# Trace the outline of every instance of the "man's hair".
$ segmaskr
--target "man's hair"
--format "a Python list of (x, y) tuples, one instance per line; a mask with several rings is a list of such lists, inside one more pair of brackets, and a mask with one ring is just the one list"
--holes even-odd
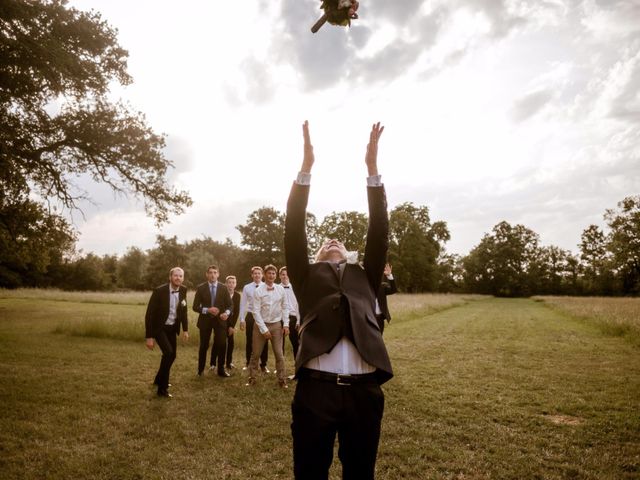
[(284, 266), (280, 268), (278, 272), (280, 275), (283, 272), (287, 272), (288, 274), (287, 268), (288, 267)]
[(219, 269), (217, 265), (209, 265), (207, 268), (207, 273), (208, 271), (213, 269), (214, 270), (219, 271)]
[(236, 280), (236, 277), (233, 275), (228, 275), (227, 277), (226, 275), (225, 282), (231, 279)]
[(173, 267), (170, 271), (170, 277), (172, 276), (174, 272), (178, 270), (182, 271), (182, 272), (184, 276), (184, 270), (180, 267)]
[(268, 271), (273, 271), (277, 273), (278, 271), (278, 270), (274, 265), (270, 264), (269, 264), (264, 267), (264, 271), (265, 273)]
[(254, 266), (252, 267), (251, 268), (251, 274), (252, 274), (257, 270), (261, 272), (262, 274), (263, 272), (263, 271), (262, 267), (258, 266)]

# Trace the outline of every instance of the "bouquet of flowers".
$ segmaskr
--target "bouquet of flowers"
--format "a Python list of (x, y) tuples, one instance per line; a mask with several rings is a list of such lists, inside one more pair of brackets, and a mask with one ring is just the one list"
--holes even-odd
[(359, 6), (359, 2), (356, 0), (321, 0), (321, 8), (325, 11), (322, 16), (311, 28), (312, 33), (316, 33), (327, 21), (333, 25), (346, 26), (350, 26), (352, 18), (357, 20), (358, 16), (356, 12)]

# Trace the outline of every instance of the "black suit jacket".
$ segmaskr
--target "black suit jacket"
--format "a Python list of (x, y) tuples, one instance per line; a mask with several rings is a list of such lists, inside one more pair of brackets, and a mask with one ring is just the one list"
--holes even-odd
[[(201, 314), (203, 308), (208, 308), (212, 306), (211, 301), (211, 295), (208, 282), (204, 282), (197, 287), (192, 307), (199, 315), (197, 322), (197, 328), (213, 328), (213, 323), (214, 319), (219, 318), (219, 315)], [(217, 307), (222, 314), (227, 310), (232, 310), (232, 305), (230, 296), (226, 286), (222, 283), (218, 282), (216, 290), (216, 297), (213, 306)]]
[(239, 315), (240, 304), (241, 298), (241, 294), (236, 290), (234, 290), (234, 294), (231, 298), (232, 302), (232, 312), (228, 320), (228, 327), (235, 328)]
[[(155, 338), (157, 334), (164, 326), (169, 314), (170, 302), (169, 284), (167, 283), (154, 289), (149, 300), (145, 316), (145, 338)], [(182, 330), (188, 332), (188, 322), (186, 296), (187, 291), (186, 287), (182, 286), (179, 288), (178, 303), (176, 311), (177, 317), (175, 325), (175, 332), (177, 336), (180, 332), (180, 327), (182, 324)]]
[(384, 187), (367, 187), (369, 206), (369, 221), (363, 266), (355, 264), (345, 264), (343, 274), (339, 275), (334, 266), (327, 262), (309, 263), (305, 225), (309, 187), (294, 183), (288, 200), (285, 224), (285, 253), (288, 273), (295, 290), (299, 305), (301, 318), (299, 351), (296, 360), (296, 372), (310, 359), (331, 351), (342, 334), (343, 320), (340, 307), (343, 297), (347, 300), (355, 345), (364, 360), (375, 367), (379, 382), (383, 383), (393, 376), (391, 365), (375, 316), (375, 299), (383, 274), (388, 246), (388, 216)]
[(397, 293), (397, 289), (395, 279), (389, 279), (385, 277), (382, 282), (378, 290), (377, 300), (383, 317), (390, 323), (391, 317), (388, 307), (387, 296)]

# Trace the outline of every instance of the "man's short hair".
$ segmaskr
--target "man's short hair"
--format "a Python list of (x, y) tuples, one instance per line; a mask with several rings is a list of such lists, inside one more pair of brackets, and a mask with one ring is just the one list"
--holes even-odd
[(227, 277), (226, 275), (225, 282), (231, 279), (236, 280), (237, 280), (235, 276), (233, 275), (228, 275)]
[(269, 264), (264, 267), (264, 271), (265, 273), (268, 271), (273, 271), (277, 273), (278, 273), (278, 269), (273, 265), (271, 264)]
[(213, 269), (214, 270), (219, 271), (219, 269), (217, 265), (209, 265), (207, 268), (207, 273), (208, 271)]
[(288, 274), (287, 268), (288, 267), (284, 266), (280, 268), (278, 272), (280, 275), (283, 272), (287, 272)]
[(175, 271), (180, 270), (183, 274), (184, 276), (184, 270), (180, 267), (173, 267), (170, 271), (170, 277), (172, 276)]
[(258, 266), (253, 266), (251, 269), (251, 274), (252, 274), (257, 270), (261, 272), (262, 274), (263, 272), (263, 271), (262, 267)]

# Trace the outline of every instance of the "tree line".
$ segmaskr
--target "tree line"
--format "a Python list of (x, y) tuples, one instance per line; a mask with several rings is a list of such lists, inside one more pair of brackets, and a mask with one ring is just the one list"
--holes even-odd
[[(431, 221), (428, 206), (417, 206), (409, 202), (398, 205), (389, 212), (390, 230), (390, 246), (388, 256), (400, 291), (412, 293), (431, 292), (481, 293), (502, 296), (556, 295), (638, 295), (640, 288), (640, 196), (626, 198), (604, 214), (608, 232), (595, 225), (590, 225), (581, 233), (578, 255), (553, 245), (541, 245), (538, 233), (524, 226), (501, 221), (465, 256), (447, 253), (444, 246), (451, 237), (445, 221)], [(88, 254), (67, 256), (66, 245), (60, 244), (53, 261), (43, 269), (7, 272), (7, 252), (3, 252), (0, 285), (4, 287), (54, 287), (73, 290), (147, 290), (165, 281), (170, 268), (179, 264), (185, 269), (187, 286), (192, 287), (201, 282), (208, 265), (217, 264), (223, 275), (236, 274), (240, 282), (249, 280), (250, 266), (270, 264), (283, 265), (284, 214), (271, 207), (262, 207), (249, 214), (245, 223), (237, 226), (241, 236), (241, 246), (230, 241), (220, 242), (207, 237), (181, 243), (174, 237), (158, 236), (154, 247), (145, 251), (132, 245), (122, 256)], [(343, 240), (348, 250), (364, 252), (368, 217), (357, 210), (330, 213), (321, 222), (312, 214), (308, 214), (309, 256), (313, 255), (324, 239), (334, 237)]]

